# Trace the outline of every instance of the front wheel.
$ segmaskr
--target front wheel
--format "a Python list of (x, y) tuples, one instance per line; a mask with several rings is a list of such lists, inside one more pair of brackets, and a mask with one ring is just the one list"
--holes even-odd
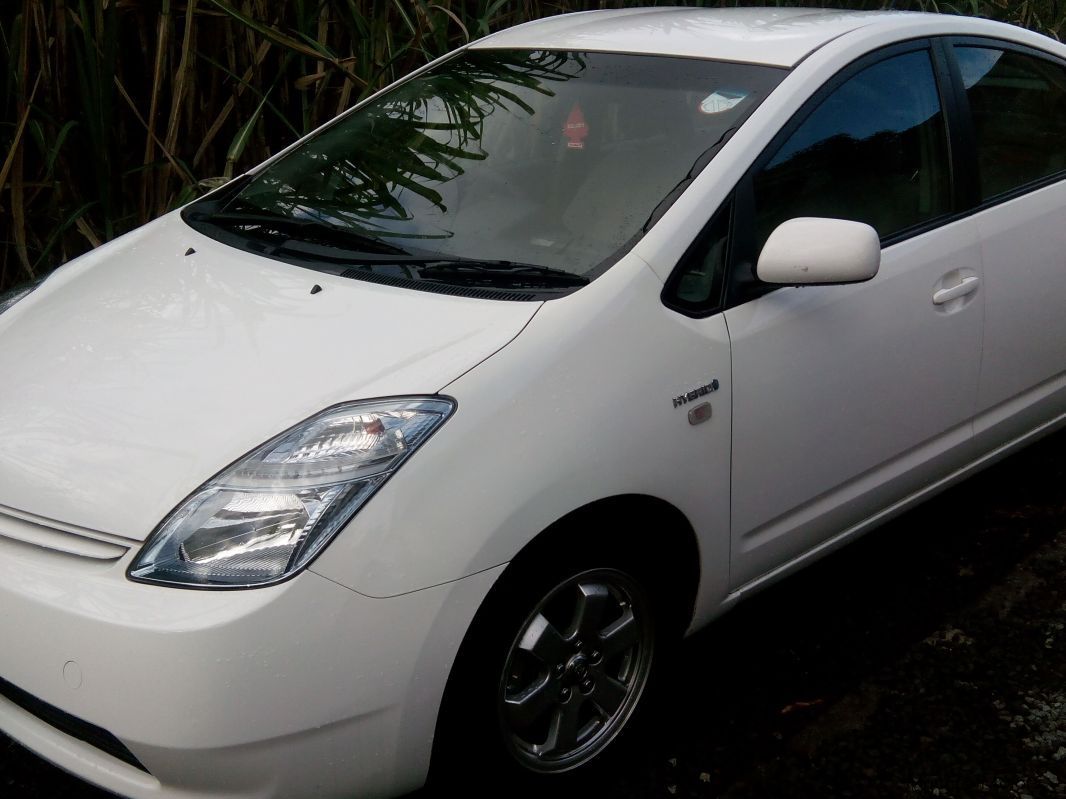
[(627, 574), (615, 569), (592, 569), (572, 576), (558, 583), (539, 599), (519, 627), (508, 648), (497, 693), (498, 720), (506, 747), (519, 764), (535, 772), (547, 773), (571, 770), (591, 761), (611, 743), (629, 720), (647, 685), (651, 671), (655, 637), (651, 606), (639, 584)]
[(650, 682), (662, 625), (655, 603), (637, 569), (589, 556), (568, 566), (527, 563), (519, 573), (505, 575), (487, 599), (462, 646), (445, 695), (434, 754), (434, 782), (449, 782), (457, 778), (467, 785), (472, 776), (537, 784), (580, 779), (588, 770), (630, 725)]

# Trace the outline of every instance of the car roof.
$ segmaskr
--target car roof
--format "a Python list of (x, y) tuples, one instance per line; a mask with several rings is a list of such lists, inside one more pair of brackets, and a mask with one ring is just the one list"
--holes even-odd
[(907, 28), (918, 19), (927, 19), (941, 15), (894, 11), (848, 11), (821, 9), (770, 7), (766, 8), (645, 8), (580, 12), (551, 17), (523, 24), (491, 35), (472, 44), (477, 49), (507, 48), (621, 52), (711, 58), (723, 60), (791, 67), (828, 42), (857, 28), (871, 26)]

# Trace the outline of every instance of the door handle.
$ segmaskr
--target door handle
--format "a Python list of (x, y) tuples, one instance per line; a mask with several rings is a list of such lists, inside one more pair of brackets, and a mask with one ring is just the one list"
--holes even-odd
[(969, 294), (978, 288), (979, 278), (975, 276), (963, 277), (961, 282), (949, 288), (944, 288), (937, 291), (933, 294), (932, 302), (936, 305), (942, 305), (950, 301)]

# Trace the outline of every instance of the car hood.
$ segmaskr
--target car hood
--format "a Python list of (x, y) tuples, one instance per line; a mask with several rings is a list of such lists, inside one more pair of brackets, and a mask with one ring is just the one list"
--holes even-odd
[(39, 289), (0, 317), (0, 506), (94, 530), (142, 541), (182, 499), (227, 465), (266, 440), (327, 407), (344, 401), (400, 395), (433, 393), (503, 347), (521, 331), (540, 306), (540, 302), (509, 302), (448, 296), (340, 278), (253, 255), (219, 243), (192, 230), (173, 213), (62, 267)]

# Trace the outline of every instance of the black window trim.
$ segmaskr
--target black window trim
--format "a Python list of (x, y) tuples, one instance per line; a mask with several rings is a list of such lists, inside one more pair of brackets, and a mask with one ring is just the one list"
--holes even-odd
[[(913, 231), (901, 231), (907, 238), (962, 218), (967, 215), (978, 190), (976, 172), (971, 166), (976, 163), (976, 154), (973, 147), (974, 141), (967, 106), (959, 100), (965, 100), (961, 77), (946, 37), (930, 38), (931, 54), (946, 126), (952, 205), (949, 214), (923, 224)], [(888, 237), (889, 245), (882, 241), (882, 248), (896, 243), (895, 237)]]
[[(660, 297), (666, 307), (691, 318), (705, 318), (720, 312), (723, 308), (727, 287), (735, 238), (734, 233), (736, 205), (732, 191), (710, 217), (708, 221), (693, 240), (664, 284)], [(723, 268), (725, 272), (716, 296), (705, 303), (688, 303), (676, 297), (676, 291), (682, 279), (694, 261), (704, 256), (707, 251), (709, 241), (723, 213), (728, 216), (726, 223), (726, 250), (723, 260)]]

